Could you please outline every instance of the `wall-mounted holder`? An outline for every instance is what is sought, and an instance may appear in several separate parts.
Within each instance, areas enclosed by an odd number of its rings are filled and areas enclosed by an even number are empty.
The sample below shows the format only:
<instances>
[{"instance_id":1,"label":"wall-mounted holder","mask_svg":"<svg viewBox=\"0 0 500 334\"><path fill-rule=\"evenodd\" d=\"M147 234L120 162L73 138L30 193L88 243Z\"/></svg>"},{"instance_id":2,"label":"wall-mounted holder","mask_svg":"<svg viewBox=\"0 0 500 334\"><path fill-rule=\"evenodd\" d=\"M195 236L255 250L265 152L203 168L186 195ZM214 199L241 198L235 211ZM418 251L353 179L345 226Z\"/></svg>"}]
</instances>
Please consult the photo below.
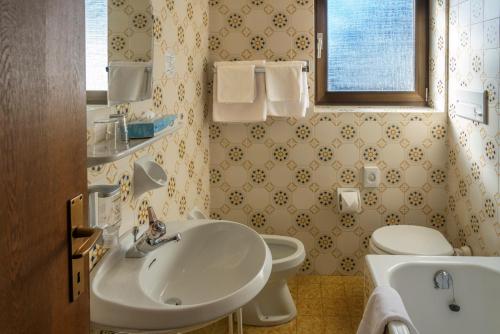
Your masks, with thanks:
<instances>
[{"instance_id":1,"label":"wall-mounted holder","mask_svg":"<svg viewBox=\"0 0 500 334\"><path fill-rule=\"evenodd\" d=\"M137 197L148 191L163 187L167 185L167 174L159 164L155 162L151 156L145 156L137 160L134 164L134 196Z\"/></svg>"},{"instance_id":2,"label":"wall-mounted holder","mask_svg":"<svg viewBox=\"0 0 500 334\"><path fill-rule=\"evenodd\" d=\"M103 141L94 145L89 145L87 148L87 167L91 167L119 160L134 153L151 145L168 135L170 135L178 131L184 127L183 115L181 114L179 118L175 122L173 126L170 126L159 132L158 134L151 138L137 139L130 139L128 145L120 142L116 149L110 150L105 141Z\"/></svg>"},{"instance_id":3,"label":"wall-mounted holder","mask_svg":"<svg viewBox=\"0 0 500 334\"><path fill-rule=\"evenodd\" d=\"M360 190L357 188L337 188L337 201L338 209L340 213L360 213L362 209L361 206L361 201Z\"/></svg>"},{"instance_id":4,"label":"wall-mounted holder","mask_svg":"<svg viewBox=\"0 0 500 334\"><path fill-rule=\"evenodd\" d=\"M455 90L456 100L456 114L461 117L467 119L481 123L488 124L488 95L487 91L461 90Z\"/></svg>"}]
</instances>

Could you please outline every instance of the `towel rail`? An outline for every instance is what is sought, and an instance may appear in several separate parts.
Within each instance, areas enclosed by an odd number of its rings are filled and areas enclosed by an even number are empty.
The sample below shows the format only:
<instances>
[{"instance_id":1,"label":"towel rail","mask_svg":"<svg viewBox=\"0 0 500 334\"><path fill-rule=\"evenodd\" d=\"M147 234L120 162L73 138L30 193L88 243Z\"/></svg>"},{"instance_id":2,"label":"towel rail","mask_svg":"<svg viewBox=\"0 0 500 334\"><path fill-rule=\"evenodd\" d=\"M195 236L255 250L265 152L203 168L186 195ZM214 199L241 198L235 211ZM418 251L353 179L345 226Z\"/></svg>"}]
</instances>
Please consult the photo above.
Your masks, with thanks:
<instances>
[{"instance_id":1,"label":"towel rail","mask_svg":"<svg viewBox=\"0 0 500 334\"><path fill-rule=\"evenodd\" d=\"M148 73L152 72L152 65L146 65L144 68L145 72L149 72ZM106 72L110 73L109 72L109 66L106 66L105 68Z\"/></svg>"},{"instance_id":2,"label":"towel rail","mask_svg":"<svg viewBox=\"0 0 500 334\"><path fill-rule=\"evenodd\" d=\"M306 63L302 68L302 72L310 72L310 61L308 60L299 60ZM265 73L265 67L256 67L255 70L256 73ZM215 64L214 66L214 72L216 69Z\"/></svg>"}]
</instances>

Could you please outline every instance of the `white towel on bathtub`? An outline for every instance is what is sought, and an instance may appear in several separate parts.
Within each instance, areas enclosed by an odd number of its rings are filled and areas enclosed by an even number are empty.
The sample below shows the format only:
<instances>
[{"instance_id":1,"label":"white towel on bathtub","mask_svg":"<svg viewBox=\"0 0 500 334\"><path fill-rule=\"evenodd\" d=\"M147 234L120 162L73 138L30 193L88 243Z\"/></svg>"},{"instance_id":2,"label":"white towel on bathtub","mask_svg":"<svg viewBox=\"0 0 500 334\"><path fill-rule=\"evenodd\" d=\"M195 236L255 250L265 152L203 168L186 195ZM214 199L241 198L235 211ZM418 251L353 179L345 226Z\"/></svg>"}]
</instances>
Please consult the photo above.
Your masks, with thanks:
<instances>
[{"instance_id":1,"label":"white towel on bathtub","mask_svg":"<svg viewBox=\"0 0 500 334\"><path fill-rule=\"evenodd\" d=\"M368 301L361 321L356 334L383 334L387 325L393 321L399 321L404 323L408 328L411 334L419 334L419 333L413 324L407 312L399 293L391 287L387 286L382 286L375 288Z\"/></svg>"}]
</instances>

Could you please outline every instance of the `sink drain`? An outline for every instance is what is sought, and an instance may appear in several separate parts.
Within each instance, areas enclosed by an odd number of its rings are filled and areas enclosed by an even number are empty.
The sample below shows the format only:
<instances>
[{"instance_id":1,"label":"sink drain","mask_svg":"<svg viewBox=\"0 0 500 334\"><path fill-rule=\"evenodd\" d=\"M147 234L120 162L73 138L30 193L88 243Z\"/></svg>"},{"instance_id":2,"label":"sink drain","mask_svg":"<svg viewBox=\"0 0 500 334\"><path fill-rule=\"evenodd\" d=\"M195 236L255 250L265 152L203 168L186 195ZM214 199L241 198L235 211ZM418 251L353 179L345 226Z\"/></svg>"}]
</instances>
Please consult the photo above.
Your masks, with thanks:
<instances>
[{"instance_id":1,"label":"sink drain","mask_svg":"<svg viewBox=\"0 0 500 334\"><path fill-rule=\"evenodd\" d=\"M169 305L173 305L177 306L182 305L182 303L181 299L174 297L170 298L168 298L164 303Z\"/></svg>"}]
</instances>

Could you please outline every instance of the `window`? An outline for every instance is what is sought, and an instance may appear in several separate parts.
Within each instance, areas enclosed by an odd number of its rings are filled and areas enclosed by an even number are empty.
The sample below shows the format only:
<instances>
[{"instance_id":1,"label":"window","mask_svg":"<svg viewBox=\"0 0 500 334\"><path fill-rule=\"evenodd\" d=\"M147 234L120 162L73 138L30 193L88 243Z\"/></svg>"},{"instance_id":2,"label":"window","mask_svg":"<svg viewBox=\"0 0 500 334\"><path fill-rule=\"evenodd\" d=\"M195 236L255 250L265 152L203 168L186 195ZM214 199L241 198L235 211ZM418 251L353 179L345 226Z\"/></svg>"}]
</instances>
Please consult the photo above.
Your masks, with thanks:
<instances>
[{"instance_id":1,"label":"window","mask_svg":"<svg viewBox=\"0 0 500 334\"><path fill-rule=\"evenodd\" d=\"M108 13L107 4L108 0L85 0L85 16L86 38L86 78L87 104L107 104L106 92L108 88L108 78L106 70L108 63Z\"/></svg>"},{"instance_id":2,"label":"window","mask_svg":"<svg viewBox=\"0 0 500 334\"><path fill-rule=\"evenodd\" d=\"M316 104L323 104L425 105L428 77L427 60L428 48L427 44L428 32L428 0L389 0L385 1L363 0L316 0L316 31L317 35L316 84Z\"/></svg>"}]
</instances>

